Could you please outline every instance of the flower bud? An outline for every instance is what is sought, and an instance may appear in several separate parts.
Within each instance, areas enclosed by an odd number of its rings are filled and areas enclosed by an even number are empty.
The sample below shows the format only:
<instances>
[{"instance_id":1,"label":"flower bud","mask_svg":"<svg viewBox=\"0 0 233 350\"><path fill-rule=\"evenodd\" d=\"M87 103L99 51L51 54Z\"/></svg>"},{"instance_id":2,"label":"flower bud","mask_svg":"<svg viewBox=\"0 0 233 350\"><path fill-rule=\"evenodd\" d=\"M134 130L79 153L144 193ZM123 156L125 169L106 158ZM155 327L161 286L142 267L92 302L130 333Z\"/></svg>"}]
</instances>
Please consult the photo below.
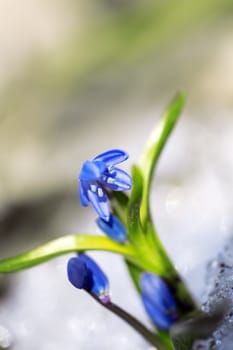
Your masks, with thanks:
<instances>
[{"instance_id":1,"label":"flower bud","mask_svg":"<svg viewBox=\"0 0 233 350\"><path fill-rule=\"evenodd\" d=\"M109 292L109 284L108 279L104 273L96 263L89 257L85 254L80 254L79 256L71 258L68 262L67 269L68 278L72 285L77 288L85 290L94 296L100 299L103 303L107 303L110 301Z\"/></svg>"},{"instance_id":2,"label":"flower bud","mask_svg":"<svg viewBox=\"0 0 233 350\"><path fill-rule=\"evenodd\" d=\"M97 224L102 231L109 237L113 240L119 243L125 243L127 239L127 235L126 230L122 223L121 222L115 215L111 214L110 213L110 217L109 221L105 221L105 220L99 217L96 221Z\"/></svg>"},{"instance_id":3,"label":"flower bud","mask_svg":"<svg viewBox=\"0 0 233 350\"><path fill-rule=\"evenodd\" d=\"M141 297L146 311L155 325L160 329L168 331L177 318L177 309L176 302L171 292L165 282L159 277L151 273L145 272L141 276L140 282L141 290Z\"/></svg>"}]
</instances>

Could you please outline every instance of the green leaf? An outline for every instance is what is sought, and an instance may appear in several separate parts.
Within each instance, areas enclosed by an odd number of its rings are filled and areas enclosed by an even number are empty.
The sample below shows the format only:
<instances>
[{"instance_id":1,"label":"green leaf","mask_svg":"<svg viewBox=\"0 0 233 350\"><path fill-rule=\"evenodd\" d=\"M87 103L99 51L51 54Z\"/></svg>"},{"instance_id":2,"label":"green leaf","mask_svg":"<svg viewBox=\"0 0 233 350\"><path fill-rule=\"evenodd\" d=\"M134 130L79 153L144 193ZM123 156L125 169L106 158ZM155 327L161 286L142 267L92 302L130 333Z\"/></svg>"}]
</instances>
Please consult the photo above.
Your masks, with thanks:
<instances>
[{"instance_id":1,"label":"green leaf","mask_svg":"<svg viewBox=\"0 0 233 350\"><path fill-rule=\"evenodd\" d=\"M111 205L113 201L114 202L118 204L121 208L126 209L129 199L128 195L122 191L110 191L108 195L109 198L111 202Z\"/></svg>"},{"instance_id":2,"label":"green leaf","mask_svg":"<svg viewBox=\"0 0 233 350\"><path fill-rule=\"evenodd\" d=\"M127 225L126 215L127 207L129 200L129 199L128 195L123 192L119 191L110 191L108 196L109 196L110 201L111 205L111 209L114 214L118 217L125 226Z\"/></svg>"},{"instance_id":3,"label":"green leaf","mask_svg":"<svg viewBox=\"0 0 233 350\"><path fill-rule=\"evenodd\" d=\"M114 252L124 256L129 261L141 269L162 275L166 275L166 272L161 264L161 262L156 259L151 259L149 255L138 251L136 247L129 243L124 245L116 242L107 237L92 235L83 235L79 234L77 235L69 235L61 237L29 251L25 253L6 259L0 260L0 273L6 273L13 272L32 267L55 257L69 253L90 250L97 250Z\"/></svg>"},{"instance_id":4,"label":"green leaf","mask_svg":"<svg viewBox=\"0 0 233 350\"><path fill-rule=\"evenodd\" d=\"M132 185L131 195L129 201L127 213L127 225L128 233L130 241L137 244L144 245L145 243L145 236L143 235L142 228L140 220L140 209L142 197L143 189L143 179L140 170L137 166L133 166L132 171L133 187Z\"/></svg>"},{"instance_id":5,"label":"green leaf","mask_svg":"<svg viewBox=\"0 0 233 350\"><path fill-rule=\"evenodd\" d=\"M140 218L140 209L142 197L143 189L143 180L140 168L135 165L132 169L133 185L129 202L127 213L127 226L130 242L138 249L138 253L142 260L149 259L158 265L156 270L165 275L170 269L170 264L168 264L168 258L165 253L158 238L154 234L154 230L152 226L148 224L145 232L143 229ZM153 242L151 242L151 236L153 236Z\"/></svg>"},{"instance_id":6,"label":"green leaf","mask_svg":"<svg viewBox=\"0 0 233 350\"><path fill-rule=\"evenodd\" d=\"M135 261L136 254L133 248L130 244L126 245L122 245L117 243L113 241L107 237L88 235L67 235L49 242L41 246L23 254L13 257L5 259L0 261L0 272L3 273L13 272L32 267L41 263L49 260L55 257L72 252L75 252L87 250L102 250L114 252L125 256L129 260Z\"/></svg>"},{"instance_id":7,"label":"green leaf","mask_svg":"<svg viewBox=\"0 0 233 350\"><path fill-rule=\"evenodd\" d=\"M172 101L167 108L158 124L152 132L147 143L143 153L139 162L139 166L141 170L143 178L143 193L140 214L143 227L145 227L150 217L149 200L149 196L152 178L154 170L160 155L169 136L174 127L177 120L180 114L185 101L185 97L184 93L179 93Z\"/></svg>"}]
</instances>

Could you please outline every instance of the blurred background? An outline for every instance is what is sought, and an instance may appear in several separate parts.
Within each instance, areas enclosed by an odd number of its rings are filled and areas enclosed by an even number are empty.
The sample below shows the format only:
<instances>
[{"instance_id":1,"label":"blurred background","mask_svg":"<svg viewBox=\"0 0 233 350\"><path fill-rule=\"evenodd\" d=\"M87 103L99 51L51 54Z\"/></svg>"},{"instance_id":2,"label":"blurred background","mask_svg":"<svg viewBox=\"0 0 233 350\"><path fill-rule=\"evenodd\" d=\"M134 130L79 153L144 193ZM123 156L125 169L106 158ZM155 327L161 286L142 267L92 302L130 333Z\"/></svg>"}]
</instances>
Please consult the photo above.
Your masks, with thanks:
<instances>
[{"instance_id":1,"label":"blurred background","mask_svg":"<svg viewBox=\"0 0 233 350\"><path fill-rule=\"evenodd\" d=\"M231 235L233 202L232 195L233 164L232 160L233 110L233 4L231 0L188 1L184 0L21 0L0 0L0 212L1 258L20 253L61 235L76 233L99 233L94 223L95 215L91 210L80 207L77 191L77 175L83 161L111 148L123 148L131 155L125 167L129 169L137 160L150 131L175 92L183 88L189 94L184 112L161 158L154 182L151 198L154 218L160 235L174 262L199 302L204 291L206 265L217 253ZM152 349L137 334L82 293L74 289L66 282L66 256L26 271L1 277L0 296L0 348L47 350L80 349L112 349L139 350ZM149 322L127 275L121 258L112 254L92 253L108 274L111 281L113 299L142 320Z\"/></svg>"}]
</instances>

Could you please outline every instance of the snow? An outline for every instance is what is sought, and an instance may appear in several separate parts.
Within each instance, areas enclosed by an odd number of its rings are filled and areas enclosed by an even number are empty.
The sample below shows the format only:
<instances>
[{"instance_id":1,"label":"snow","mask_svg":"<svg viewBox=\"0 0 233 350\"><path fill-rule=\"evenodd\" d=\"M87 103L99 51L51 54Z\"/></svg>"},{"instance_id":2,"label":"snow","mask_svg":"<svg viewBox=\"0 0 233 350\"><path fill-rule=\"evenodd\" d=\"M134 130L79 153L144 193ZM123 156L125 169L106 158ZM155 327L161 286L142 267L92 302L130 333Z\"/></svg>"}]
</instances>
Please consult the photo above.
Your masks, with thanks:
<instances>
[{"instance_id":1,"label":"snow","mask_svg":"<svg viewBox=\"0 0 233 350\"><path fill-rule=\"evenodd\" d=\"M152 209L158 231L175 265L200 304L206 299L211 290L211 300L216 300L221 296L232 295L233 278L232 273L233 258L233 242L231 236L233 199L232 194L233 163L231 158L233 126L230 113L225 113L220 120L216 117L202 122L184 117L171 138L159 164L151 195ZM151 346L122 321L102 308L83 291L78 291L69 284L66 277L66 263L71 254L10 276L10 292L0 303L0 346L4 348L44 350L74 350L78 349L85 350L93 349L110 350L152 350ZM129 278L122 259L113 253L90 253L100 264L110 279L112 299L149 326L151 326ZM51 225L55 231L56 222L67 232L75 227L74 223L80 222L80 226L75 228L75 232L80 230L96 234L98 230L90 213L91 220L79 216L74 209L66 218L63 211L62 221L54 216ZM233 325L233 316L229 314L224 325L213 336L217 350L227 350L224 338L229 342L233 341L231 333ZM137 148L133 147L135 140L129 140L129 150L133 159L137 158ZM221 272L220 262L224 264L224 272ZM209 275L208 284L205 275ZM138 137L142 131L138 129ZM224 244L229 248L223 249Z\"/></svg>"}]
</instances>

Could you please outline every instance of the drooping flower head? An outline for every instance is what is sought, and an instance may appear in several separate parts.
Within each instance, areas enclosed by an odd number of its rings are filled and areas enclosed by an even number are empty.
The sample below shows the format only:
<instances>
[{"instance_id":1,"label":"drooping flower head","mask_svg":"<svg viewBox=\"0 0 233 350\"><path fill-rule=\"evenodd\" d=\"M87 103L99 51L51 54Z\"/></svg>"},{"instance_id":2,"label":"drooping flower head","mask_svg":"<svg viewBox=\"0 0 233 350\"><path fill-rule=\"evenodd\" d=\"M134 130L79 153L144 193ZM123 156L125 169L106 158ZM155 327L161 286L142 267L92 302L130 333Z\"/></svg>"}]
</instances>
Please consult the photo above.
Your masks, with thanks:
<instances>
[{"instance_id":1,"label":"drooping flower head","mask_svg":"<svg viewBox=\"0 0 233 350\"><path fill-rule=\"evenodd\" d=\"M126 230L124 226L121 222L115 215L111 214L110 215L109 221L105 221L105 220L99 217L96 221L97 224L102 231L109 237L113 240L118 242L119 243L125 243L127 240L127 234Z\"/></svg>"},{"instance_id":2,"label":"drooping flower head","mask_svg":"<svg viewBox=\"0 0 233 350\"><path fill-rule=\"evenodd\" d=\"M141 297L146 311L153 322L157 327L163 330L169 330L171 326L177 318L177 307L176 302L171 292L165 282L159 277L151 273L145 272L141 276L140 282L141 292Z\"/></svg>"},{"instance_id":3,"label":"drooping flower head","mask_svg":"<svg viewBox=\"0 0 233 350\"><path fill-rule=\"evenodd\" d=\"M107 277L101 269L95 262L95 261L85 254L80 254L79 256L70 258L68 262L67 268L67 272L68 278L72 285L77 288L85 290L94 296L101 300L101 302L106 304L110 301L109 292L109 282Z\"/></svg>"},{"instance_id":4,"label":"drooping flower head","mask_svg":"<svg viewBox=\"0 0 233 350\"><path fill-rule=\"evenodd\" d=\"M112 149L97 156L91 161L89 160L85 161L80 172L79 178L80 182L80 200L83 206L87 206L90 203L101 219L109 222L110 216L110 210L105 188L108 188L114 191L120 191L129 190L132 185L132 179L126 172L114 166L128 159L128 154L122 150L116 149Z\"/></svg>"}]
</instances>

